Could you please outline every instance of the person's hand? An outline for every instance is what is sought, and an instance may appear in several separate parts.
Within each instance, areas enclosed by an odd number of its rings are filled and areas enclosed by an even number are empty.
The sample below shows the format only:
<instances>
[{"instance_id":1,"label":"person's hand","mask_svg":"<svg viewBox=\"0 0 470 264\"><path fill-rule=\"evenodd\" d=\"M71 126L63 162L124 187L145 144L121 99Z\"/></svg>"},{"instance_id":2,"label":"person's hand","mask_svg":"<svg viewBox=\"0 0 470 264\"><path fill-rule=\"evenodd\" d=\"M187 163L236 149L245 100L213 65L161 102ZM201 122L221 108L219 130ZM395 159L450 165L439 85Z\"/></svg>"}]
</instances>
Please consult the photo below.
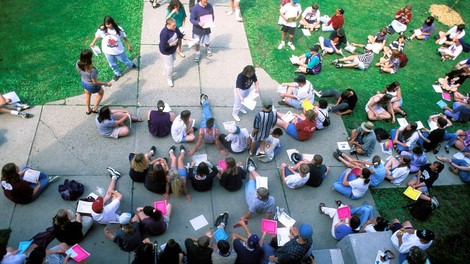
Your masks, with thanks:
<instances>
[{"instance_id":1,"label":"person's hand","mask_svg":"<svg viewBox=\"0 0 470 264\"><path fill-rule=\"evenodd\" d=\"M202 22L200 22L198 23L200 27L203 27L204 25L204 23Z\"/></svg>"},{"instance_id":2,"label":"person's hand","mask_svg":"<svg viewBox=\"0 0 470 264\"><path fill-rule=\"evenodd\" d=\"M136 209L137 214L138 213L143 211L143 207L139 207L137 208Z\"/></svg>"},{"instance_id":3,"label":"person's hand","mask_svg":"<svg viewBox=\"0 0 470 264\"><path fill-rule=\"evenodd\" d=\"M291 227L290 232L294 237L299 235L299 232L297 228L295 227Z\"/></svg>"},{"instance_id":4,"label":"person's hand","mask_svg":"<svg viewBox=\"0 0 470 264\"><path fill-rule=\"evenodd\" d=\"M169 194L165 193L164 195L163 193L163 197L165 200L169 199Z\"/></svg>"},{"instance_id":5,"label":"person's hand","mask_svg":"<svg viewBox=\"0 0 470 264\"><path fill-rule=\"evenodd\" d=\"M192 149L188 151L188 155L191 156L193 156L195 152L194 153L193 149Z\"/></svg>"},{"instance_id":6,"label":"person's hand","mask_svg":"<svg viewBox=\"0 0 470 264\"><path fill-rule=\"evenodd\" d=\"M175 7L172 11L172 13L174 13L178 14L179 10L176 8Z\"/></svg>"},{"instance_id":7,"label":"person's hand","mask_svg":"<svg viewBox=\"0 0 470 264\"><path fill-rule=\"evenodd\" d=\"M107 82L106 85L107 87L111 87L112 86L112 82Z\"/></svg>"},{"instance_id":8,"label":"person's hand","mask_svg":"<svg viewBox=\"0 0 470 264\"><path fill-rule=\"evenodd\" d=\"M400 238L403 236L404 232L403 230L399 230L397 233L397 237Z\"/></svg>"},{"instance_id":9,"label":"person's hand","mask_svg":"<svg viewBox=\"0 0 470 264\"><path fill-rule=\"evenodd\" d=\"M396 123L396 120L395 115L392 119L392 123Z\"/></svg>"},{"instance_id":10,"label":"person's hand","mask_svg":"<svg viewBox=\"0 0 470 264\"><path fill-rule=\"evenodd\" d=\"M221 155L225 157L228 156L228 152L225 150L220 150L220 153L223 154Z\"/></svg>"},{"instance_id":11,"label":"person's hand","mask_svg":"<svg viewBox=\"0 0 470 264\"><path fill-rule=\"evenodd\" d=\"M191 202L192 198L190 194L186 194L186 198L188 202Z\"/></svg>"},{"instance_id":12,"label":"person's hand","mask_svg":"<svg viewBox=\"0 0 470 264\"><path fill-rule=\"evenodd\" d=\"M146 243L151 243L151 242L149 238L146 238L141 242Z\"/></svg>"},{"instance_id":13,"label":"person's hand","mask_svg":"<svg viewBox=\"0 0 470 264\"><path fill-rule=\"evenodd\" d=\"M213 229L209 228L205 231L205 235L210 238L212 238L213 234L212 235L212 230Z\"/></svg>"},{"instance_id":14,"label":"person's hand","mask_svg":"<svg viewBox=\"0 0 470 264\"><path fill-rule=\"evenodd\" d=\"M132 46L129 45L128 48L129 52L133 52L133 50Z\"/></svg>"}]
</instances>

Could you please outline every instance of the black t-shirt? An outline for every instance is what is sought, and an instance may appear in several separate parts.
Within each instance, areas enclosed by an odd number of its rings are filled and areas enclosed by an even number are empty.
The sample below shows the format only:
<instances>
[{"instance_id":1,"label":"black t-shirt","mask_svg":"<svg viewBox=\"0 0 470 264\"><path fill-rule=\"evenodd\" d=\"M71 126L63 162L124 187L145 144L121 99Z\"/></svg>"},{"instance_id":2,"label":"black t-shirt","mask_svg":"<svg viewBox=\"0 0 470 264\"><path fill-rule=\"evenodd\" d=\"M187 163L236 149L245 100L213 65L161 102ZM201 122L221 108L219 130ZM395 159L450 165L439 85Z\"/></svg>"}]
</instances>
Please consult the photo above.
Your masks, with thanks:
<instances>
[{"instance_id":1,"label":"black t-shirt","mask_svg":"<svg viewBox=\"0 0 470 264\"><path fill-rule=\"evenodd\" d=\"M321 185L322 181L322 177L326 171L326 166L324 165L320 165L322 166L318 167L313 164L308 164L310 171L310 176L307 182L306 181L306 185L313 187L318 187Z\"/></svg>"},{"instance_id":2,"label":"black t-shirt","mask_svg":"<svg viewBox=\"0 0 470 264\"><path fill-rule=\"evenodd\" d=\"M439 143L443 140L445 133L445 129L439 128L436 129L432 131L431 131L427 138L427 139L431 141L429 143L425 141L423 142L423 146L425 150L426 151L430 151L436 148Z\"/></svg>"},{"instance_id":3,"label":"black t-shirt","mask_svg":"<svg viewBox=\"0 0 470 264\"><path fill-rule=\"evenodd\" d=\"M83 238L82 229L82 224L79 222L69 222L71 223L67 224L62 228L59 227L54 225L54 233L56 237L57 240L70 246L80 242Z\"/></svg>"},{"instance_id":4,"label":"black t-shirt","mask_svg":"<svg viewBox=\"0 0 470 264\"><path fill-rule=\"evenodd\" d=\"M240 73L237 77L236 83L236 87L242 89L240 90L245 90L250 89L251 85L256 82L257 82L257 78L256 74L250 77L245 76L243 73Z\"/></svg>"},{"instance_id":5,"label":"black t-shirt","mask_svg":"<svg viewBox=\"0 0 470 264\"><path fill-rule=\"evenodd\" d=\"M218 171L216 167L215 166L212 168L212 172L211 172L202 179L196 179L196 174L193 169L194 168L190 168L188 172L188 178L191 182L193 189L197 191L202 192L209 191L212 187L213 182L213 178L217 175Z\"/></svg>"},{"instance_id":6,"label":"black t-shirt","mask_svg":"<svg viewBox=\"0 0 470 264\"><path fill-rule=\"evenodd\" d=\"M166 183L167 185L166 179L162 182L157 182L152 180L152 175L148 175L145 179L144 184L145 188L150 191L156 193L160 194L164 194L166 191Z\"/></svg>"},{"instance_id":7,"label":"black t-shirt","mask_svg":"<svg viewBox=\"0 0 470 264\"><path fill-rule=\"evenodd\" d=\"M159 263L174 264L179 264L179 254L183 253L183 252L179 244L177 242L172 248L168 247L168 245L166 246L164 250L159 256Z\"/></svg>"},{"instance_id":8,"label":"black t-shirt","mask_svg":"<svg viewBox=\"0 0 470 264\"><path fill-rule=\"evenodd\" d=\"M194 243L192 239L188 238L185 240L185 244L187 255L188 264L212 264L212 252L213 252L212 248L208 247L209 248L200 248Z\"/></svg>"},{"instance_id":9,"label":"black t-shirt","mask_svg":"<svg viewBox=\"0 0 470 264\"><path fill-rule=\"evenodd\" d=\"M336 37L338 38L338 42L335 46L338 50L340 49L342 44L346 45L347 43L347 39L345 35L344 35L340 37L338 35L336 31L335 31L331 33L329 38L332 42Z\"/></svg>"},{"instance_id":10,"label":"black t-shirt","mask_svg":"<svg viewBox=\"0 0 470 264\"><path fill-rule=\"evenodd\" d=\"M147 174L148 174L148 168L146 169L142 172L135 171L134 169L130 168L129 173L130 176L133 181L138 182L144 182ZM131 162L135 155L134 153L130 153L129 156L129 162Z\"/></svg>"},{"instance_id":11,"label":"black t-shirt","mask_svg":"<svg viewBox=\"0 0 470 264\"><path fill-rule=\"evenodd\" d=\"M431 163L428 163L420 167L421 174L420 181L421 182L425 182L427 188L430 189L435 181L438 179L439 175L439 173L437 172L435 172L430 169Z\"/></svg>"},{"instance_id":12,"label":"black t-shirt","mask_svg":"<svg viewBox=\"0 0 470 264\"><path fill-rule=\"evenodd\" d=\"M242 179L246 177L246 173L242 168L238 167L238 171L237 175L227 174L225 171L222 175L220 181L220 185L224 187L226 190L231 191L236 191L240 189L243 185L243 183Z\"/></svg>"},{"instance_id":13,"label":"black t-shirt","mask_svg":"<svg viewBox=\"0 0 470 264\"><path fill-rule=\"evenodd\" d=\"M348 108L341 111L343 112L349 110L351 110L352 111L355 107L358 100L358 98L356 94L353 90L348 88L348 89L345 90L352 91L353 93L353 95L349 97L345 97L341 96L342 100L341 103L346 103L348 104Z\"/></svg>"}]
</instances>

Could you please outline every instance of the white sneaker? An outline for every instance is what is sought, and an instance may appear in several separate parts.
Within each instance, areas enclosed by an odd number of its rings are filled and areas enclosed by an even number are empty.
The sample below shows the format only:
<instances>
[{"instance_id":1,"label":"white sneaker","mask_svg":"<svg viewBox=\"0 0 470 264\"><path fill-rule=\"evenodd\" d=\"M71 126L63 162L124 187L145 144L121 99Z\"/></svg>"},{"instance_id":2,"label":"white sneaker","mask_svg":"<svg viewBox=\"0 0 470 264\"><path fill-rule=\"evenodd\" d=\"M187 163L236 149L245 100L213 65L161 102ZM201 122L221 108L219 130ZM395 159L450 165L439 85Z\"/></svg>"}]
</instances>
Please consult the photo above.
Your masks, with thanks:
<instances>
[{"instance_id":1,"label":"white sneaker","mask_svg":"<svg viewBox=\"0 0 470 264\"><path fill-rule=\"evenodd\" d=\"M281 42L278 46L277 48L280 50L280 49L284 48L285 44L285 42Z\"/></svg>"},{"instance_id":2,"label":"white sneaker","mask_svg":"<svg viewBox=\"0 0 470 264\"><path fill-rule=\"evenodd\" d=\"M292 49L290 50L295 50L295 46L291 43L293 42L288 42L288 46Z\"/></svg>"},{"instance_id":3,"label":"white sneaker","mask_svg":"<svg viewBox=\"0 0 470 264\"><path fill-rule=\"evenodd\" d=\"M241 113L245 114L248 112L243 108L241 108L240 111Z\"/></svg>"},{"instance_id":4,"label":"white sneaker","mask_svg":"<svg viewBox=\"0 0 470 264\"><path fill-rule=\"evenodd\" d=\"M238 122L241 121L241 120L238 115L232 114L232 116L235 120L236 121Z\"/></svg>"},{"instance_id":5,"label":"white sneaker","mask_svg":"<svg viewBox=\"0 0 470 264\"><path fill-rule=\"evenodd\" d=\"M167 79L167 84L171 87L175 86L174 85L172 79Z\"/></svg>"},{"instance_id":6,"label":"white sneaker","mask_svg":"<svg viewBox=\"0 0 470 264\"><path fill-rule=\"evenodd\" d=\"M229 10L225 12L227 16L228 15L229 16L233 14L233 10Z\"/></svg>"},{"instance_id":7,"label":"white sneaker","mask_svg":"<svg viewBox=\"0 0 470 264\"><path fill-rule=\"evenodd\" d=\"M212 56L212 52L211 49L207 48L206 53L207 51L207 56L210 57Z\"/></svg>"}]
</instances>

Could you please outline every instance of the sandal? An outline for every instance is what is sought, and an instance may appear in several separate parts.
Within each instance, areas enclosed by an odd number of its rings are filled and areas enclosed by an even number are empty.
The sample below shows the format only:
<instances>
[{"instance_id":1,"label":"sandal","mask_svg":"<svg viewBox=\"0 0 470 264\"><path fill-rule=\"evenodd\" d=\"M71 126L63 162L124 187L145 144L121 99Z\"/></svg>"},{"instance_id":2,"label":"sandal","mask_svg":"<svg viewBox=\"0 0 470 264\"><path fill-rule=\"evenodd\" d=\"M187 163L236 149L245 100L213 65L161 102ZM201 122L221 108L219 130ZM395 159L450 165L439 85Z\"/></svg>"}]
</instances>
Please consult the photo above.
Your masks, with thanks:
<instances>
[{"instance_id":1,"label":"sandal","mask_svg":"<svg viewBox=\"0 0 470 264\"><path fill-rule=\"evenodd\" d=\"M456 175L458 174L458 170L457 169L453 167L450 167L448 168L450 172Z\"/></svg>"},{"instance_id":2,"label":"sandal","mask_svg":"<svg viewBox=\"0 0 470 264\"><path fill-rule=\"evenodd\" d=\"M326 206L325 203L323 203L323 202L319 204L319 209L321 214L324 214L324 211L323 213L322 208Z\"/></svg>"},{"instance_id":3,"label":"sandal","mask_svg":"<svg viewBox=\"0 0 470 264\"><path fill-rule=\"evenodd\" d=\"M407 113L402 109L401 110L401 114L403 118L406 118L407 117Z\"/></svg>"},{"instance_id":4,"label":"sandal","mask_svg":"<svg viewBox=\"0 0 470 264\"><path fill-rule=\"evenodd\" d=\"M98 110L96 110L92 109L91 112L97 114L98 114Z\"/></svg>"},{"instance_id":5,"label":"sandal","mask_svg":"<svg viewBox=\"0 0 470 264\"><path fill-rule=\"evenodd\" d=\"M181 58L185 58L186 57L184 53L177 51L177 53Z\"/></svg>"},{"instance_id":6,"label":"sandal","mask_svg":"<svg viewBox=\"0 0 470 264\"><path fill-rule=\"evenodd\" d=\"M88 111L86 111L86 115L90 115L92 112L92 110Z\"/></svg>"}]
</instances>

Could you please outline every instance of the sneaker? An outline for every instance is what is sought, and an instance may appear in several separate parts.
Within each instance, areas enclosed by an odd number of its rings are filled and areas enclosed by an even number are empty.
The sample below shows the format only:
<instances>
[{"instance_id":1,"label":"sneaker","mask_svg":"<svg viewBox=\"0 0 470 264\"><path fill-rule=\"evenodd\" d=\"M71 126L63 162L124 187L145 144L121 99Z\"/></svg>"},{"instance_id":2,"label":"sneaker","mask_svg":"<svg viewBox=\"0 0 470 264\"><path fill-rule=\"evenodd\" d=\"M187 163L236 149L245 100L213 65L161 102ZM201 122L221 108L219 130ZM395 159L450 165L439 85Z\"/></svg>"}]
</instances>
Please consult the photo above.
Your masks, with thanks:
<instances>
[{"instance_id":1,"label":"sneaker","mask_svg":"<svg viewBox=\"0 0 470 264\"><path fill-rule=\"evenodd\" d=\"M174 145L170 147L169 152L169 153L173 152L174 153L176 149L176 148Z\"/></svg>"},{"instance_id":2,"label":"sneaker","mask_svg":"<svg viewBox=\"0 0 470 264\"><path fill-rule=\"evenodd\" d=\"M331 62L332 65L335 65L339 63L339 60L337 59L333 60Z\"/></svg>"},{"instance_id":3,"label":"sneaker","mask_svg":"<svg viewBox=\"0 0 470 264\"><path fill-rule=\"evenodd\" d=\"M433 154L437 154L440 150L441 146L441 144L438 144L434 150L433 149Z\"/></svg>"},{"instance_id":4,"label":"sneaker","mask_svg":"<svg viewBox=\"0 0 470 264\"><path fill-rule=\"evenodd\" d=\"M256 154L256 156L258 159L262 158L266 156L265 152L260 152Z\"/></svg>"},{"instance_id":5,"label":"sneaker","mask_svg":"<svg viewBox=\"0 0 470 264\"><path fill-rule=\"evenodd\" d=\"M285 42L281 42L278 46L278 48L277 46L278 50L280 50L284 48L285 44Z\"/></svg>"},{"instance_id":6,"label":"sneaker","mask_svg":"<svg viewBox=\"0 0 470 264\"><path fill-rule=\"evenodd\" d=\"M208 47L206 51L208 57L211 57L212 56L212 52Z\"/></svg>"},{"instance_id":7,"label":"sneaker","mask_svg":"<svg viewBox=\"0 0 470 264\"><path fill-rule=\"evenodd\" d=\"M181 152L185 153L186 151L186 150L184 146L185 145L180 145L180 152Z\"/></svg>"},{"instance_id":8,"label":"sneaker","mask_svg":"<svg viewBox=\"0 0 470 264\"><path fill-rule=\"evenodd\" d=\"M292 42L288 42L288 46L292 49L290 50L295 50L295 47Z\"/></svg>"},{"instance_id":9,"label":"sneaker","mask_svg":"<svg viewBox=\"0 0 470 264\"><path fill-rule=\"evenodd\" d=\"M111 174L115 174L113 175L120 177L122 174L118 171L116 170L111 167L107 167L107 171Z\"/></svg>"},{"instance_id":10,"label":"sneaker","mask_svg":"<svg viewBox=\"0 0 470 264\"><path fill-rule=\"evenodd\" d=\"M199 54L201 53L197 54L196 55L194 61L197 63L199 63L201 55Z\"/></svg>"},{"instance_id":11,"label":"sneaker","mask_svg":"<svg viewBox=\"0 0 470 264\"><path fill-rule=\"evenodd\" d=\"M336 205L339 207L344 203L340 200L335 200Z\"/></svg>"},{"instance_id":12,"label":"sneaker","mask_svg":"<svg viewBox=\"0 0 470 264\"><path fill-rule=\"evenodd\" d=\"M202 106L203 103L208 100L208 96L205 94L201 94L200 97L200 105Z\"/></svg>"},{"instance_id":13,"label":"sneaker","mask_svg":"<svg viewBox=\"0 0 470 264\"><path fill-rule=\"evenodd\" d=\"M137 67L138 66L134 63L132 66L133 69L136 69Z\"/></svg>"},{"instance_id":14,"label":"sneaker","mask_svg":"<svg viewBox=\"0 0 470 264\"><path fill-rule=\"evenodd\" d=\"M243 22L243 18L240 16L236 16L235 20L238 22Z\"/></svg>"},{"instance_id":15,"label":"sneaker","mask_svg":"<svg viewBox=\"0 0 470 264\"><path fill-rule=\"evenodd\" d=\"M282 100L277 102L279 103L277 104L282 105L287 105L287 103Z\"/></svg>"},{"instance_id":16,"label":"sneaker","mask_svg":"<svg viewBox=\"0 0 470 264\"><path fill-rule=\"evenodd\" d=\"M238 122L241 121L241 120L238 115L234 114L232 114L232 116L234 119L234 120Z\"/></svg>"},{"instance_id":17,"label":"sneaker","mask_svg":"<svg viewBox=\"0 0 470 264\"><path fill-rule=\"evenodd\" d=\"M228 15L229 16L233 14L234 13L233 10L229 10L225 12L227 16Z\"/></svg>"},{"instance_id":18,"label":"sneaker","mask_svg":"<svg viewBox=\"0 0 470 264\"><path fill-rule=\"evenodd\" d=\"M167 84L171 87L175 86L174 85L173 81L171 80L173 79L167 79Z\"/></svg>"},{"instance_id":19,"label":"sneaker","mask_svg":"<svg viewBox=\"0 0 470 264\"><path fill-rule=\"evenodd\" d=\"M119 80L121 76L115 75L113 78L114 81L118 81Z\"/></svg>"},{"instance_id":20,"label":"sneaker","mask_svg":"<svg viewBox=\"0 0 470 264\"><path fill-rule=\"evenodd\" d=\"M28 109L31 107L30 105L22 103L16 103L15 106L18 112L19 111L20 111Z\"/></svg>"},{"instance_id":21,"label":"sneaker","mask_svg":"<svg viewBox=\"0 0 470 264\"><path fill-rule=\"evenodd\" d=\"M355 146L354 146L352 147L351 148L350 155L354 155L357 154L357 151Z\"/></svg>"},{"instance_id":22,"label":"sneaker","mask_svg":"<svg viewBox=\"0 0 470 264\"><path fill-rule=\"evenodd\" d=\"M431 203L435 208L439 207L440 203L438 201L436 197L432 197L431 199Z\"/></svg>"},{"instance_id":23,"label":"sneaker","mask_svg":"<svg viewBox=\"0 0 470 264\"><path fill-rule=\"evenodd\" d=\"M19 116L26 119L29 118L33 117L33 115L29 113L23 112L19 111L21 112L18 112L18 116Z\"/></svg>"},{"instance_id":24,"label":"sneaker","mask_svg":"<svg viewBox=\"0 0 470 264\"><path fill-rule=\"evenodd\" d=\"M314 90L314 92L316 96L321 98L322 96L322 91L320 91Z\"/></svg>"},{"instance_id":25,"label":"sneaker","mask_svg":"<svg viewBox=\"0 0 470 264\"><path fill-rule=\"evenodd\" d=\"M335 67L338 68L343 68L343 65L341 64L336 64Z\"/></svg>"},{"instance_id":26,"label":"sneaker","mask_svg":"<svg viewBox=\"0 0 470 264\"><path fill-rule=\"evenodd\" d=\"M324 204L323 202L319 204L319 209L321 214L324 214L323 210L321 209L326 206L325 203Z\"/></svg>"},{"instance_id":27,"label":"sneaker","mask_svg":"<svg viewBox=\"0 0 470 264\"><path fill-rule=\"evenodd\" d=\"M216 219L214 225L216 228L220 228L219 227L221 224L223 219L224 213L220 214L219 215Z\"/></svg>"},{"instance_id":28,"label":"sneaker","mask_svg":"<svg viewBox=\"0 0 470 264\"><path fill-rule=\"evenodd\" d=\"M152 153L151 157L152 155L153 157L156 152L156 147L154 146L152 146L150 150Z\"/></svg>"},{"instance_id":29,"label":"sneaker","mask_svg":"<svg viewBox=\"0 0 470 264\"><path fill-rule=\"evenodd\" d=\"M240 111L242 114L247 114L247 111L243 108L241 108Z\"/></svg>"},{"instance_id":30,"label":"sneaker","mask_svg":"<svg viewBox=\"0 0 470 264\"><path fill-rule=\"evenodd\" d=\"M226 210L223 214L222 218L222 222L224 225L224 227L227 226L228 222L229 215L227 211Z\"/></svg>"},{"instance_id":31,"label":"sneaker","mask_svg":"<svg viewBox=\"0 0 470 264\"><path fill-rule=\"evenodd\" d=\"M449 150L449 146L446 145L445 147L445 151L448 155L450 151Z\"/></svg>"},{"instance_id":32,"label":"sneaker","mask_svg":"<svg viewBox=\"0 0 470 264\"><path fill-rule=\"evenodd\" d=\"M60 176L56 176L58 175L54 176L49 176L48 179L48 183L52 183L57 181L58 179L59 181Z\"/></svg>"},{"instance_id":33,"label":"sneaker","mask_svg":"<svg viewBox=\"0 0 470 264\"><path fill-rule=\"evenodd\" d=\"M329 105L327 108L328 113L329 112L333 111L332 110L332 109Z\"/></svg>"},{"instance_id":34,"label":"sneaker","mask_svg":"<svg viewBox=\"0 0 470 264\"><path fill-rule=\"evenodd\" d=\"M251 171L250 168L254 168L251 170L256 170L257 168L257 166L254 161L251 157L248 157L246 161L246 165L245 170L247 171Z\"/></svg>"}]
</instances>

